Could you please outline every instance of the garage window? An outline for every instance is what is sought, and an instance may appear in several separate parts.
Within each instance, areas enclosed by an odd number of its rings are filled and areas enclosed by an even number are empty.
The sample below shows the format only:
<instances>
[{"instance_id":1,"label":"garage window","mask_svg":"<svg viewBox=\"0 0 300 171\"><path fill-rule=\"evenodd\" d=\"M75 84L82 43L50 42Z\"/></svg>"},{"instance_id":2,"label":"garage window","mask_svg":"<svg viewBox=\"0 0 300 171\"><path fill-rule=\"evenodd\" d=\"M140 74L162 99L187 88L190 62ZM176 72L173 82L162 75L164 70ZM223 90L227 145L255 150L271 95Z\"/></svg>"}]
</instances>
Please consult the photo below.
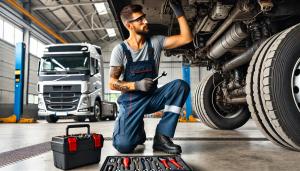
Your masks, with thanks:
<instances>
[{"instance_id":1,"label":"garage window","mask_svg":"<svg viewBox=\"0 0 300 171\"><path fill-rule=\"evenodd\" d=\"M10 23L6 21L4 21L4 40L11 44L14 44L14 37L15 39L14 32L14 26Z\"/></svg>"},{"instance_id":2,"label":"garage window","mask_svg":"<svg viewBox=\"0 0 300 171\"><path fill-rule=\"evenodd\" d=\"M15 44L18 43L23 42L23 34L22 30L16 27L15 28L14 32L15 30L15 41L14 39Z\"/></svg>"},{"instance_id":3,"label":"garage window","mask_svg":"<svg viewBox=\"0 0 300 171\"><path fill-rule=\"evenodd\" d=\"M4 19L0 18L0 39L3 39L3 20Z\"/></svg>"},{"instance_id":4,"label":"garage window","mask_svg":"<svg viewBox=\"0 0 300 171\"><path fill-rule=\"evenodd\" d=\"M37 51L37 55L38 57L42 57L44 51L45 45L45 44L39 41L37 43L37 48L38 46Z\"/></svg>"},{"instance_id":5,"label":"garage window","mask_svg":"<svg viewBox=\"0 0 300 171\"><path fill-rule=\"evenodd\" d=\"M35 37L30 37L30 45L29 50L31 54L37 56L37 39L33 38Z\"/></svg>"},{"instance_id":6,"label":"garage window","mask_svg":"<svg viewBox=\"0 0 300 171\"><path fill-rule=\"evenodd\" d=\"M28 103L31 104L38 104L38 96L33 94L28 94Z\"/></svg>"},{"instance_id":7,"label":"garage window","mask_svg":"<svg viewBox=\"0 0 300 171\"><path fill-rule=\"evenodd\" d=\"M22 29L6 20L5 19L0 17L0 39L2 39L9 43L10 44L15 45L15 44L23 41L23 33Z\"/></svg>"},{"instance_id":8,"label":"garage window","mask_svg":"<svg viewBox=\"0 0 300 171\"><path fill-rule=\"evenodd\" d=\"M42 57L44 51L45 45L45 44L33 37L30 37L30 45L29 50L31 54L38 57Z\"/></svg>"}]
</instances>

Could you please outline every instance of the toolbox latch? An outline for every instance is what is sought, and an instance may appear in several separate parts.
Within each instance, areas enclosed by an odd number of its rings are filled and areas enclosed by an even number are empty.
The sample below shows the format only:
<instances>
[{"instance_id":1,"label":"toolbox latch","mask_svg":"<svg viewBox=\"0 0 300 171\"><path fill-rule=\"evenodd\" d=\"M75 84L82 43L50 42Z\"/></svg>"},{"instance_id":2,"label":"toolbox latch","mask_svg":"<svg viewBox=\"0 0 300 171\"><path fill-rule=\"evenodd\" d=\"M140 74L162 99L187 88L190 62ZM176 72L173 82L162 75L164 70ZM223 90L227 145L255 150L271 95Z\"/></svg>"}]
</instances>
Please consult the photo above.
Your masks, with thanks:
<instances>
[{"instance_id":1,"label":"toolbox latch","mask_svg":"<svg viewBox=\"0 0 300 171\"><path fill-rule=\"evenodd\" d=\"M93 134L93 136L94 144L95 148L101 148L102 146L102 140L100 135L98 134Z\"/></svg>"},{"instance_id":2,"label":"toolbox latch","mask_svg":"<svg viewBox=\"0 0 300 171\"><path fill-rule=\"evenodd\" d=\"M68 146L69 152L76 152L77 150L77 141L76 137L69 137L68 140Z\"/></svg>"}]
</instances>

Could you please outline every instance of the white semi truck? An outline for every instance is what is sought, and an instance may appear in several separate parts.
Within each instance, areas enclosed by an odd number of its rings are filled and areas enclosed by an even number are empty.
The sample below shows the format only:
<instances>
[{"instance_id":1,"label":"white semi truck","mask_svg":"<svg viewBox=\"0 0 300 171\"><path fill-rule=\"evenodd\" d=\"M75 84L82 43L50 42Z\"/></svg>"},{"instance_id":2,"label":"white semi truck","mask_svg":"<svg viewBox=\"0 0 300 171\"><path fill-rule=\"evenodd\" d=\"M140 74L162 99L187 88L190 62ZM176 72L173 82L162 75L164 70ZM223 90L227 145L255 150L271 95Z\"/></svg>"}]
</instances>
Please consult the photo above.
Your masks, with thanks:
<instances>
[{"instance_id":1,"label":"white semi truck","mask_svg":"<svg viewBox=\"0 0 300 171\"><path fill-rule=\"evenodd\" d=\"M117 115L117 107L116 103L104 101L104 76L103 61L100 47L86 43L75 43L73 44L55 44L46 46L45 51L39 65L38 78L38 92L39 96L38 109L38 115L41 117L45 117L49 123L55 123L58 119L65 118L72 118L76 121L83 122L88 118L91 122L107 119L115 119Z\"/></svg>"}]
</instances>

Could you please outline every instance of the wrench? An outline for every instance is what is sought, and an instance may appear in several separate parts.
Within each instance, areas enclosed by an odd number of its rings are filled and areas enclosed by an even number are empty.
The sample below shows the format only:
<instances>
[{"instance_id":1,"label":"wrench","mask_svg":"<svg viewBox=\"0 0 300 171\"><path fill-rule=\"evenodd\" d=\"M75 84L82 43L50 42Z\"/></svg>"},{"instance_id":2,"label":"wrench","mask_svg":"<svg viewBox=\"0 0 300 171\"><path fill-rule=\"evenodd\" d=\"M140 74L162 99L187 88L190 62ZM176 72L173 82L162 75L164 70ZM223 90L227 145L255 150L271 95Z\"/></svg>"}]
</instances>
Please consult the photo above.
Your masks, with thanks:
<instances>
[{"instance_id":1,"label":"wrench","mask_svg":"<svg viewBox=\"0 0 300 171\"><path fill-rule=\"evenodd\" d=\"M152 80L154 83L156 81L163 76L166 76L167 74L164 70L163 73L157 77Z\"/></svg>"}]
</instances>

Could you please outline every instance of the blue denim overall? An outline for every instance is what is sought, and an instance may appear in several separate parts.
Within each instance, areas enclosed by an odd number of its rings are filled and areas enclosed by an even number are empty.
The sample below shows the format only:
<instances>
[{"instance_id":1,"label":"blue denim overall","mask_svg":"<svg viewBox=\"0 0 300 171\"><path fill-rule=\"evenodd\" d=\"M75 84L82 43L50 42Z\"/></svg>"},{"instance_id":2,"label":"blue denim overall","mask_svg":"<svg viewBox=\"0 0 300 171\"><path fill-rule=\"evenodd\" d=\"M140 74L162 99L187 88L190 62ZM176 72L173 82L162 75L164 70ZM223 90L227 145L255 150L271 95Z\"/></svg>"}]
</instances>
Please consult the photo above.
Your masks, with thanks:
<instances>
[{"instance_id":1,"label":"blue denim overall","mask_svg":"<svg viewBox=\"0 0 300 171\"><path fill-rule=\"evenodd\" d=\"M189 93L189 85L185 82L179 79L171 82L159 88L155 88L147 93L140 91L133 91L124 93L118 98L119 110L119 114L116 121L113 136L113 145L120 153L131 153L137 145L145 143L146 135L144 129L144 123L143 118L145 114L153 113L160 110L165 109L164 114L158 125L157 124L156 132L173 138L179 117L179 111L183 105ZM150 39L146 39L146 43L148 44L148 60L144 61L139 61L133 62L131 54L124 42L121 45L126 56L127 62L123 80L127 82L133 82L141 80L145 78L154 78L158 75L156 71L156 67L154 57L154 51Z\"/></svg>"}]
</instances>

